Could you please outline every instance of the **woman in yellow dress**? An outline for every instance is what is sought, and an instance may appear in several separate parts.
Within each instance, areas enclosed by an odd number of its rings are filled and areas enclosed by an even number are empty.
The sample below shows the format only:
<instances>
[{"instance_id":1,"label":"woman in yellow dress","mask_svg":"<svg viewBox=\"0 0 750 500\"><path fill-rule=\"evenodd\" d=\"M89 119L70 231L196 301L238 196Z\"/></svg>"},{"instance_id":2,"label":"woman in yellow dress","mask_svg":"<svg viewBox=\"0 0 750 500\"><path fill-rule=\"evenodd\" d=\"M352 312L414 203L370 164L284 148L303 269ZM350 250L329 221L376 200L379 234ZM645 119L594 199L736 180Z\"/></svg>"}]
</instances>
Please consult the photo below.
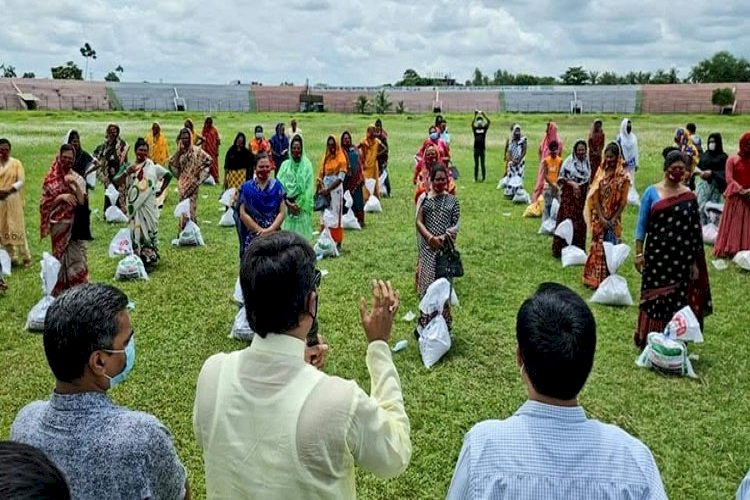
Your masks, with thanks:
<instances>
[{"instance_id":1,"label":"woman in yellow dress","mask_svg":"<svg viewBox=\"0 0 750 500\"><path fill-rule=\"evenodd\" d=\"M367 129L367 136L359 143L358 148L363 159L363 169L365 179L375 179L375 184L374 195L380 199L379 173L377 157L383 154L389 149L376 137L376 129L374 125L370 125ZM365 201L369 200L370 192L365 188Z\"/></svg>"},{"instance_id":2,"label":"woman in yellow dress","mask_svg":"<svg viewBox=\"0 0 750 500\"><path fill-rule=\"evenodd\" d=\"M149 147L149 157L156 165L166 166L170 156L168 143L166 137L162 134L160 125L158 122L154 122L151 128L151 132L146 136L145 140Z\"/></svg>"},{"instance_id":3,"label":"woman in yellow dress","mask_svg":"<svg viewBox=\"0 0 750 500\"><path fill-rule=\"evenodd\" d=\"M0 248L4 248L8 252L12 259L21 258L24 267L28 267L32 264L27 242L25 231L23 186L25 179L24 168L20 161L10 156L11 144L7 139L0 139ZM0 291L5 289L5 285L0 274Z\"/></svg>"}]
</instances>

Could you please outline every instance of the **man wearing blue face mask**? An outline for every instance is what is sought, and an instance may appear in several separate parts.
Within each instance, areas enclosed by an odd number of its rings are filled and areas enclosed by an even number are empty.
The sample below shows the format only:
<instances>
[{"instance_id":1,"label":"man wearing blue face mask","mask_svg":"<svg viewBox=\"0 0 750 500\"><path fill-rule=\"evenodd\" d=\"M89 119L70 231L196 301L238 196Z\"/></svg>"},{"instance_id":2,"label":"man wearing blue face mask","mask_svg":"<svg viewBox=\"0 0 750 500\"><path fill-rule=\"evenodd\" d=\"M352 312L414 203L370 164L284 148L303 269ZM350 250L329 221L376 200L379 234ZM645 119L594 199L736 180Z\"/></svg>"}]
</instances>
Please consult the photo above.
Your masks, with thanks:
<instances>
[{"instance_id":1,"label":"man wearing blue face mask","mask_svg":"<svg viewBox=\"0 0 750 500\"><path fill-rule=\"evenodd\" d=\"M11 439L34 446L42 450L66 476L74 499L120 498L190 499L185 469L178 458L168 429L155 416L114 405L105 392L125 380L133 367L136 357L134 336L129 313L127 296L117 288L102 284L84 284L69 290L56 299L47 312L43 340L47 361L56 379L55 388L49 401L33 401L19 412L11 428Z\"/></svg>"}]
</instances>

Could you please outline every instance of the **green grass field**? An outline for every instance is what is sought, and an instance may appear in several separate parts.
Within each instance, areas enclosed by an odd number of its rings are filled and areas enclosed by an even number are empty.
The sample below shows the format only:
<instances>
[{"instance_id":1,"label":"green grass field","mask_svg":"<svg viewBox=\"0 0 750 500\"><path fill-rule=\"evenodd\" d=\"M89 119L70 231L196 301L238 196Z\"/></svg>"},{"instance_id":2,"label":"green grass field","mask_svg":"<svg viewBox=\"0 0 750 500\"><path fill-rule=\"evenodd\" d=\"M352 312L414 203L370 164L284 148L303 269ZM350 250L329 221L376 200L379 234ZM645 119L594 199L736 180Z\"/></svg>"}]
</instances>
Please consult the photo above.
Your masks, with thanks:
<instances>
[{"instance_id":1,"label":"green grass field","mask_svg":"<svg viewBox=\"0 0 750 500\"><path fill-rule=\"evenodd\" d=\"M581 285L581 267L564 269L551 255L550 238L537 235L540 219L522 219L523 207L505 201L495 186L500 175L501 149L512 122L519 122L530 140L526 185L530 190L536 173L537 149L548 115L494 115L488 141L488 181L472 183L470 115L449 115L453 156L463 175L457 188L463 214L458 242L467 274L455 285L462 306L454 311L455 343L448 355L430 371L423 367L412 334L413 324L398 320L392 340L409 339L409 348L393 356L401 377L414 450L411 464L403 476L386 482L359 471L357 481L360 498L440 498L445 495L465 432L479 420L509 417L527 397L515 361L515 314L521 303L544 280L565 283L588 299L592 294ZM705 323L706 343L691 350L701 356L694 366L701 380L668 377L637 368L632 337L638 309L592 306L598 325L599 341L593 372L579 400L591 417L618 425L647 444L655 456L670 498L730 498L749 467L750 361L748 287L750 276L733 266L719 273L710 266L715 312ZM138 361L127 382L110 393L117 403L156 415L171 429L180 458L188 469L195 498L205 498L202 458L192 434L192 408L196 378L203 361L213 353L244 348L244 344L227 338L237 309L231 298L238 267L237 238L233 229L218 227L220 187L202 188L200 193L198 218L208 245L198 249L177 249L168 244L177 235L172 210L177 196L171 192L161 223L162 262L149 281L119 284L136 304L132 319L138 335ZM18 270L7 280L10 288L0 300L0 436L6 439L16 412L30 401L48 397L54 382L44 357L40 336L24 332L25 315L41 296L38 261L51 244L38 238L40 184L67 129L76 128L89 152L101 141L107 122L117 122L130 145L158 119L168 137L175 137L185 114L35 112L0 114L0 134L13 142L12 155L23 162L27 172L26 225L35 264L32 270ZM355 305L373 278L391 279L401 292L403 306L397 317L418 309L414 283L416 252L412 179L413 156L433 118L429 115L384 117L391 144L390 169L395 196L383 201L384 214L368 215L366 231L346 233L342 258L322 261L319 268L330 270L321 287L320 322L331 348L327 372L370 386L364 359L366 344ZM748 122L746 117L690 116L638 116L632 121L640 143L642 167L637 176L638 191L661 178L661 149L671 143L674 127L695 121L704 140L712 130L722 132L726 149L733 153ZM328 135L350 129L357 140L374 117L328 114L298 116L311 160L317 166ZM93 193L91 206L100 210L92 225L96 239L88 249L92 281L112 282L117 260L107 258L107 245L118 228L101 222L102 186ZM268 135L277 121L289 122L290 115L215 114L215 122L224 138L221 156L239 129L249 134L255 124L262 123ZM585 136L593 117L557 116L567 155L575 139ZM636 301L640 285L631 254L622 272ZM632 244L636 210L630 206L624 216L626 242ZM608 139L615 137L620 118L608 117L603 120Z\"/></svg>"}]
</instances>

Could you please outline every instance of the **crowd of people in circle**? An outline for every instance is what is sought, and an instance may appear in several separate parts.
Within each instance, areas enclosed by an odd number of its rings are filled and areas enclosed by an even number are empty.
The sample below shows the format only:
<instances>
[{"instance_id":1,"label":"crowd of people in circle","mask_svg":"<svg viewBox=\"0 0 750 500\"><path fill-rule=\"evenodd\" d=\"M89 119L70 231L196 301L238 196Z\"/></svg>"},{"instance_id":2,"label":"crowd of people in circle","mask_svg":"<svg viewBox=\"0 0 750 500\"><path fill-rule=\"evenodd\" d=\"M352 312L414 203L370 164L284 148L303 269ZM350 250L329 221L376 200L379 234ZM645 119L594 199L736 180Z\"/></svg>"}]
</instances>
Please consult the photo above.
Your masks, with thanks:
<instances>
[{"instance_id":1,"label":"crowd of people in circle","mask_svg":"<svg viewBox=\"0 0 750 500\"><path fill-rule=\"evenodd\" d=\"M320 275L311 241L319 223L342 251L345 215L350 211L362 229L369 199L392 195L388 169L388 134L379 118L356 145L349 131L328 136L318 168L312 167L298 123L278 123L269 139L258 124L250 141L239 131L225 153L223 189L231 190L241 266L239 279L247 322L255 334L249 348L208 358L198 376L193 417L194 436L202 449L208 498L355 498L354 465L383 478L399 476L411 462L412 446L399 376L388 344L401 297L389 282L373 281L371 304L359 303L360 320L368 343L366 358L372 383L369 395L354 382L325 374L328 346L317 330ZM53 254L61 266L44 323L43 349L57 384L49 400L30 403L15 416L10 441L0 443L0 496L18 498L191 498L189 480L167 428L153 416L114 405L106 392L125 380L136 362L136 342L126 294L114 286L88 283L87 245L92 239L89 193L99 179L114 196L104 196L104 211L119 209L127 218L134 253L150 271L159 264L159 221L171 181L176 177L178 198L190 206L179 218L178 232L196 218L200 186L219 183L220 134L209 116L199 134L188 119L171 145L156 122L147 135L134 141L132 164L118 124L108 125L104 142L89 155L75 129L67 133L43 182L40 203L40 236L50 236ZM632 122L625 118L614 141L607 142L601 119L593 122L588 137L576 140L567 156L557 123L549 122L538 149L540 159L531 195L525 190L529 142L520 124L513 124L503 149L503 172L498 187L507 199L527 205L524 215L573 226L571 242L554 234L550 251L557 259L570 244L587 251L581 282L594 290L610 275L604 245L623 242L622 215L629 204L640 206L634 238L636 270L643 276L634 343L643 350L648 332L662 331L675 313L688 305L701 323L713 311L702 232L710 207L723 204L713 255L725 259L750 249L750 132L742 134L737 154L726 154L720 133L709 134L705 146L692 123L675 131L674 142L662 151L664 177L639 195L634 187L640 156ZM587 417L577 400L593 366L597 328L592 312L580 296L562 284L544 283L520 307L516 320L516 360L529 400L508 420L480 422L466 434L447 498L666 498L659 470L648 447L621 429ZM460 174L451 157L451 137L444 116L438 116L416 152L413 178L417 248L415 286L420 298L444 273L440 261L445 252L454 252L462 215L456 189ZM24 169L11 154L11 141L0 138L0 245L18 265L31 266L24 220ZM490 117L477 109L471 122L475 182L485 182ZM451 330L452 319L449 299L440 312ZM738 499L750 494L750 474L739 488ZM423 312L417 323L424 328L436 314ZM8 290L0 272L0 290Z\"/></svg>"}]
</instances>

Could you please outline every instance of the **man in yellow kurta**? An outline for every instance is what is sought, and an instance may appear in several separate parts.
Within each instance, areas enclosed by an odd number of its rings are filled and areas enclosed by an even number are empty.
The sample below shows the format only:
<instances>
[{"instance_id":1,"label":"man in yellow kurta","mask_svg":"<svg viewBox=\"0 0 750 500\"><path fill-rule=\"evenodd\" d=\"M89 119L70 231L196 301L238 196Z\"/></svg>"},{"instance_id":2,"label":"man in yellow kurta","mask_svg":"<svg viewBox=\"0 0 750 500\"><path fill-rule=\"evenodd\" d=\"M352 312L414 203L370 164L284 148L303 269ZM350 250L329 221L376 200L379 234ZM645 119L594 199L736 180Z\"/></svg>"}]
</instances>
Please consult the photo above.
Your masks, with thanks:
<instances>
[{"instance_id":1,"label":"man in yellow kurta","mask_svg":"<svg viewBox=\"0 0 750 500\"><path fill-rule=\"evenodd\" d=\"M380 192L379 171L377 158L380 154L384 154L388 149L376 136L376 129L374 125L370 125L367 129L367 135L358 145L364 163L363 170L365 179L375 179L375 184L374 195L380 199ZM370 192L365 188L365 201L369 200Z\"/></svg>"},{"instance_id":2,"label":"man in yellow kurta","mask_svg":"<svg viewBox=\"0 0 750 500\"><path fill-rule=\"evenodd\" d=\"M360 305L360 317L368 343L366 360L371 379L370 396L354 381L328 375L322 371L327 349L317 332L318 287L321 275L315 266L316 257L312 248L302 236L288 231L279 231L254 239L244 255L240 276L248 324L256 332L251 345L243 350L214 355L205 362L198 379L194 409L194 431L204 457L207 498L256 498L274 500L319 498L346 499L356 498L355 465L382 478L396 477L405 470L411 458L410 424L405 411L400 382L388 345L394 317L399 307L398 293L387 282L373 282L373 309L368 311L364 299Z\"/></svg>"},{"instance_id":3,"label":"man in yellow kurta","mask_svg":"<svg viewBox=\"0 0 750 500\"><path fill-rule=\"evenodd\" d=\"M160 124L157 121L152 124L151 132L146 137L146 141L149 146L150 159L157 164L166 167L169 157L169 150L168 143L165 137L161 132Z\"/></svg>"},{"instance_id":4,"label":"man in yellow kurta","mask_svg":"<svg viewBox=\"0 0 750 500\"><path fill-rule=\"evenodd\" d=\"M10 255L12 259L16 260L20 257L24 266L28 268L31 264L31 258L27 242L25 230L23 189L25 176L21 162L14 158L10 157L11 145L7 139L0 139L0 247L4 248Z\"/></svg>"}]
</instances>

